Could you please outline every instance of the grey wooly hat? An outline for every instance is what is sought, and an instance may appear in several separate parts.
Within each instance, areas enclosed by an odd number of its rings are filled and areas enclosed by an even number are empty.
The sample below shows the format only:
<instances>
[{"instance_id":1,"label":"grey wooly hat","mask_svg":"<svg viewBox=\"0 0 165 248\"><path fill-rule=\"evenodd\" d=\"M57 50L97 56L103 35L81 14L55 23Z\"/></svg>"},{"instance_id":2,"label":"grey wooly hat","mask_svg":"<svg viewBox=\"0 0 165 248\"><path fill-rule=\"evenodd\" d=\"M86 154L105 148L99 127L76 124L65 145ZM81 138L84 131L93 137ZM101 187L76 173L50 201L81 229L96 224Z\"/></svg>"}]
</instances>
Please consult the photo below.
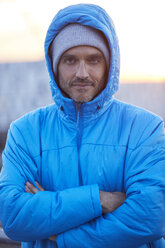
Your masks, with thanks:
<instances>
[{"instance_id":1,"label":"grey wooly hat","mask_svg":"<svg viewBox=\"0 0 165 248\"><path fill-rule=\"evenodd\" d=\"M50 52L52 60L53 71L56 76L57 72L58 64L63 53L69 49L78 46L85 45L94 47L98 49L103 53L106 63L107 69L109 69L110 63L110 52L108 48L108 44L105 37L104 36L99 30L86 26L80 24L74 23L75 24L70 24L64 27L57 35L54 39L50 47Z\"/></svg>"}]
</instances>

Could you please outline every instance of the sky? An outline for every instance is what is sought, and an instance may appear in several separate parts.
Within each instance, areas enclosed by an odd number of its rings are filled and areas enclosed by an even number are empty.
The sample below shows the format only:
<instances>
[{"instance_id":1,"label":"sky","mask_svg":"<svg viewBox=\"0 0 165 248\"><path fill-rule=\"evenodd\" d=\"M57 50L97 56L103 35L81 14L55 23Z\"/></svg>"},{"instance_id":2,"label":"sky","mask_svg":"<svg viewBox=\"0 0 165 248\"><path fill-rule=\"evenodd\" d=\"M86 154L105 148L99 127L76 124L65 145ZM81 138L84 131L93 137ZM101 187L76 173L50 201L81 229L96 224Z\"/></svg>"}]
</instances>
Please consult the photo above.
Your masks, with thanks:
<instances>
[{"instance_id":1,"label":"sky","mask_svg":"<svg viewBox=\"0 0 165 248\"><path fill-rule=\"evenodd\" d=\"M164 13L165 7L165 0L100 0L102 1L93 0L88 1L66 0L0 0L0 63L34 61L44 60L44 41L47 29L51 21L58 10L72 4L83 3L91 3L99 5L105 9L112 18L115 24L116 30L119 40L121 59L121 81L156 82L165 82L165 17Z\"/></svg>"}]
</instances>

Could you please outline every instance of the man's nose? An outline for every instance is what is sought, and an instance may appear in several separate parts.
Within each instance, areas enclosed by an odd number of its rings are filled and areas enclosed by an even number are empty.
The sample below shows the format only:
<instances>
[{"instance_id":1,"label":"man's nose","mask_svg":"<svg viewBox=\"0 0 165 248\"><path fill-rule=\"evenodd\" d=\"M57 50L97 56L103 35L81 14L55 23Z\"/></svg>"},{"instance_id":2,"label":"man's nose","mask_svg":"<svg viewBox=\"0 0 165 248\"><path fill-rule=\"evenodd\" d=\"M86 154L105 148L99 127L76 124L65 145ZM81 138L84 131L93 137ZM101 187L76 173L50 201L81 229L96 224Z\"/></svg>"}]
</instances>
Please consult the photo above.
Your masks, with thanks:
<instances>
[{"instance_id":1,"label":"man's nose","mask_svg":"<svg viewBox=\"0 0 165 248\"><path fill-rule=\"evenodd\" d=\"M76 73L76 77L83 79L89 78L88 77L89 75L87 69L85 65L85 62L84 61L80 61L80 62L77 69Z\"/></svg>"}]
</instances>

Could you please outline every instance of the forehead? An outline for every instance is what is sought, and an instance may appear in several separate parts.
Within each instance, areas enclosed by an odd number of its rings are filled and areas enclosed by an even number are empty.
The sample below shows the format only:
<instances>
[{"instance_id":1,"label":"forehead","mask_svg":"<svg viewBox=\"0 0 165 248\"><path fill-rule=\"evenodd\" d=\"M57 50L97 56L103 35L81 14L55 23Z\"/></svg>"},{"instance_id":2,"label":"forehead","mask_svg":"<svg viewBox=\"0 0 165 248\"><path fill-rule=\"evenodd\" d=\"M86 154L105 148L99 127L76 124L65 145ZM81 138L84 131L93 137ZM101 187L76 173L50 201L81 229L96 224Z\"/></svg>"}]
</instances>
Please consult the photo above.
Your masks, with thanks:
<instances>
[{"instance_id":1,"label":"forehead","mask_svg":"<svg viewBox=\"0 0 165 248\"><path fill-rule=\"evenodd\" d=\"M69 49L65 52L63 53L62 57L65 56L70 56L68 55L77 56L87 56L98 55L103 56L102 52L98 49L94 47L85 45L83 46L77 46Z\"/></svg>"}]
</instances>

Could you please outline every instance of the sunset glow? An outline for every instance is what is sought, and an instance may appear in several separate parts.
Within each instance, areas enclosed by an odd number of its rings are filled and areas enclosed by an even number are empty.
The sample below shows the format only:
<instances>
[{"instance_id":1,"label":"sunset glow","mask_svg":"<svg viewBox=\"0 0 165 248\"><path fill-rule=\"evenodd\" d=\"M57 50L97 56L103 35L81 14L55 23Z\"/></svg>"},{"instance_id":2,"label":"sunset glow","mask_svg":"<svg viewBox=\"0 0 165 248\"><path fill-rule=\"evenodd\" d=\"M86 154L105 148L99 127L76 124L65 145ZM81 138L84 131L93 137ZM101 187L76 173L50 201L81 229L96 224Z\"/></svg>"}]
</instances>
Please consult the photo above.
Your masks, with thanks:
<instances>
[{"instance_id":1,"label":"sunset glow","mask_svg":"<svg viewBox=\"0 0 165 248\"><path fill-rule=\"evenodd\" d=\"M140 0L136 1L128 0L113 0L109 1L105 0L99 1L89 1L82 1L85 3L93 3L102 6L110 15L114 21L119 39L121 54L121 81L139 81L165 82L165 64L164 60L165 56L165 34L164 30L165 22L165 17L164 13L165 5L165 0ZM75 0L69 1L60 0L58 4L55 0L40 1L38 0L0 0L0 63L10 62L33 61L44 60L44 50L43 46L47 28L55 14L59 9L71 4L79 3L80 2Z\"/></svg>"}]
</instances>

